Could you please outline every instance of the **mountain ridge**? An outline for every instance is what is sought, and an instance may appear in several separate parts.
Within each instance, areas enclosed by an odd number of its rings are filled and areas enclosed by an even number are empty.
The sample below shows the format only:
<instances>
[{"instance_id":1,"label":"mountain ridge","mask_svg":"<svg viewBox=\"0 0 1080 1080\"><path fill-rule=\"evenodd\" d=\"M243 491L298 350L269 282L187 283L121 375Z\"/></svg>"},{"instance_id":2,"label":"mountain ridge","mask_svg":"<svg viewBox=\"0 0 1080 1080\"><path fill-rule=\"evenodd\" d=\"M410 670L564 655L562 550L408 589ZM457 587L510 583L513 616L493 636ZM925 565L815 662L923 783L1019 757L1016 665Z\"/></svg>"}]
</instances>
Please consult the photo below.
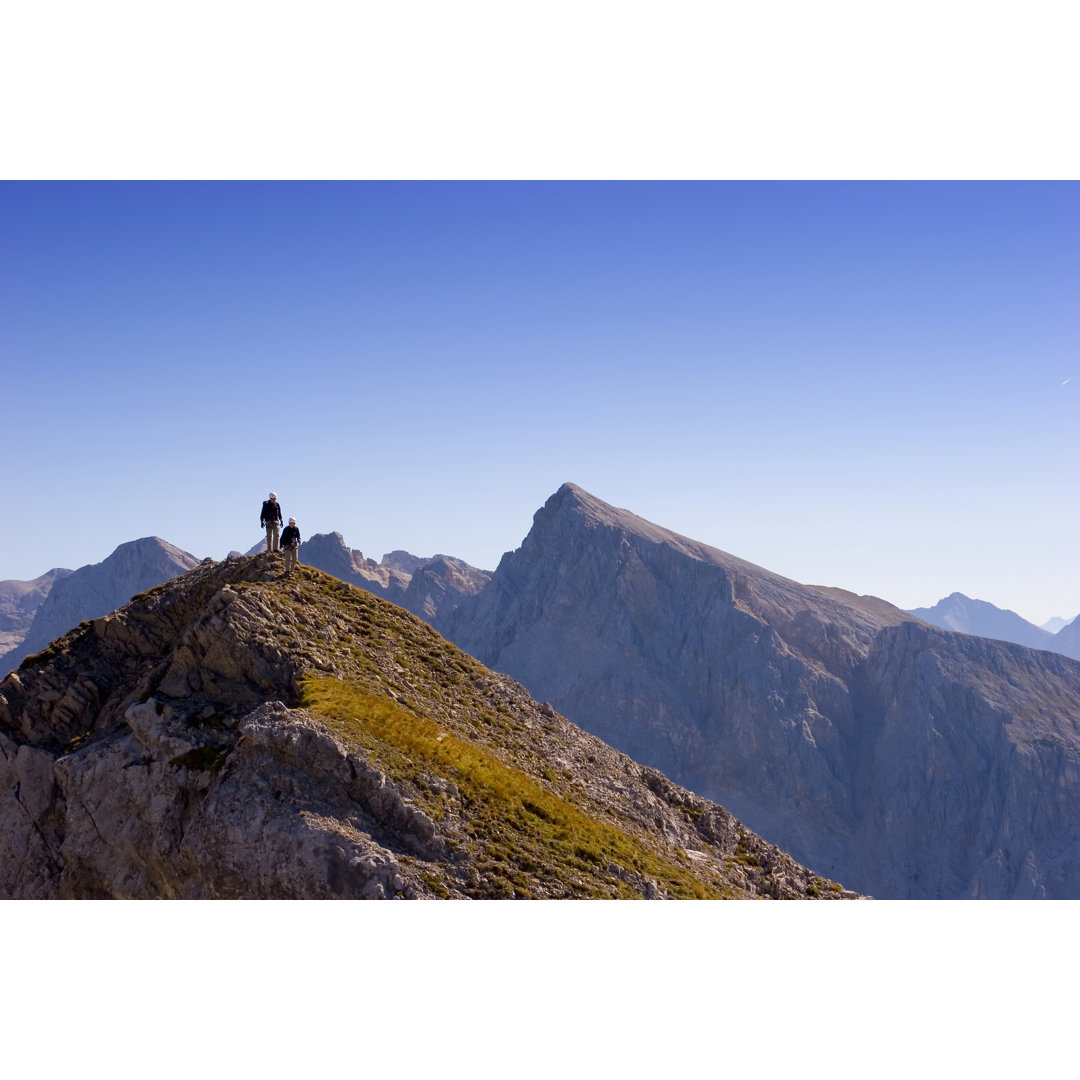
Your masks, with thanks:
<instances>
[{"instance_id":1,"label":"mountain ridge","mask_svg":"<svg viewBox=\"0 0 1080 1080\"><path fill-rule=\"evenodd\" d=\"M709 545L681 536L566 483L539 509L521 547L505 554L494 574L453 581L461 561L396 553L381 566L399 604L412 594L413 611L489 666L500 669L631 757L726 807L808 865L867 894L886 897L1069 896L1080 894L1076 789L1071 777L1077 761L1078 672L1074 662L1048 652L937 628L879 598L795 582ZM328 534L340 555L357 565L340 534ZM364 589L378 596L382 583L365 579ZM957 802L952 784L960 783L967 802ZM928 852L926 836L933 836L940 851Z\"/></svg>"},{"instance_id":2,"label":"mountain ridge","mask_svg":"<svg viewBox=\"0 0 1080 1080\"><path fill-rule=\"evenodd\" d=\"M348 547L340 532L328 534L315 534L302 545L301 556L304 562L399 605L422 618L432 622L440 611L444 616L463 598L476 593L490 581L491 572L476 568L455 557L439 554L429 557L416 556L400 549L386 554L379 563L364 557L362 552Z\"/></svg>"},{"instance_id":3,"label":"mountain ridge","mask_svg":"<svg viewBox=\"0 0 1080 1080\"><path fill-rule=\"evenodd\" d=\"M272 555L205 562L64 635L0 682L0 895L10 898L290 898L580 897L853 898L857 895L801 866L721 809L586 734L507 677L487 671L410 613L309 566L283 578Z\"/></svg>"},{"instance_id":4,"label":"mountain ridge","mask_svg":"<svg viewBox=\"0 0 1080 1080\"><path fill-rule=\"evenodd\" d=\"M399 549L385 554L380 562L365 557L362 551L349 548L340 532L314 533L302 547L305 562L400 605L429 621L438 621L460 597L473 595L485 586L494 572L477 568L456 557L439 554L424 558ZM1058 630L1037 627L1013 612L955 591L932 607L907 609L905 613L947 630L1006 640L1080 659L1080 616L1073 620L1071 633L1058 636L1070 624L1063 619L1050 620ZM801 588L808 588L879 615L900 610L883 598L856 594L838 587L810 585L794 581L749 561L647 521L632 512L609 505L570 481L562 485L554 497L569 497L595 525L630 526L658 542L664 541L694 558L710 554ZM16 663L23 658L17 647L26 635L27 621L24 613L18 626L14 623L14 601L32 587L46 598L53 582L74 572L59 567L30 582L14 580L0 581L0 647L7 643L8 652L0 651L0 668L6 660ZM100 613L101 603L70 611L68 627L55 618L32 639L37 648L47 644L44 635L61 633L71 625ZM124 548L153 540L193 566L197 557L157 537L121 544L111 555L116 555ZM149 586L144 581L131 588L126 582L114 590L116 599ZM261 540L245 554L254 555L265 549ZM103 564L87 564L75 572L86 571ZM412 581L419 574L427 589Z\"/></svg>"},{"instance_id":5,"label":"mountain ridge","mask_svg":"<svg viewBox=\"0 0 1080 1080\"><path fill-rule=\"evenodd\" d=\"M895 898L1080 896L1080 803L1072 777L1080 757L1080 665L1060 655L938 629L878 598L799 584L712 547L679 536L565 485L541 507L522 546L504 556L490 583L435 626L484 664L509 674L612 745L726 807L796 857L868 894ZM991 786L1012 792L999 806L974 794ZM955 808L950 776L968 792L970 805ZM958 814L964 828L945 828L951 814Z\"/></svg>"},{"instance_id":6,"label":"mountain ridge","mask_svg":"<svg viewBox=\"0 0 1080 1080\"><path fill-rule=\"evenodd\" d=\"M25 656L41 648L77 624L113 610L131 596L199 564L197 557L158 537L149 537L121 544L100 563L84 565L76 570L54 569L32 581L0 580L0 674L17 667ZM314 534L302 548L302 556L307 563L398 604L423 618L434 619L437 609L447 610L460 597L479 590L491 576L489 571L480 570L452 556L417 557L401 549L387 553L379 564L347 546L341 533ZM74 574L76 580L49 599L55 583ZM251 556L265 549L264 540L247 553Z\"/></svg>"}]
</instances>

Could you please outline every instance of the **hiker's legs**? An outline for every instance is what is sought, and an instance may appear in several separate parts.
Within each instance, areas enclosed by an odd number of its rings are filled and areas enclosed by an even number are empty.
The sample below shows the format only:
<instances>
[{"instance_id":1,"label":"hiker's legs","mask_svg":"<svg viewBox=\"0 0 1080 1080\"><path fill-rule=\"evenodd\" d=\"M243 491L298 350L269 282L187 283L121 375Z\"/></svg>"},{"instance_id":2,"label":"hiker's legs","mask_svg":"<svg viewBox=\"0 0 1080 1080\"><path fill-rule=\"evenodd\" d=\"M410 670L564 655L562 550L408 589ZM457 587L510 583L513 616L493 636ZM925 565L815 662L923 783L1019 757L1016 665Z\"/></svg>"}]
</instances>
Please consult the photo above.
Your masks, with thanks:
<instances>
[{"instance_id":1,"label":"hiker's legs","mask_svg":"<svg viewBox=\"0 0 1080 1080\"><path fill-rule=\"evenodd\" d=\"M266 527L267 533L267 551L271 552L279 550L279 524L276 520L268 523Z\"/></svg>"}]
</instances>

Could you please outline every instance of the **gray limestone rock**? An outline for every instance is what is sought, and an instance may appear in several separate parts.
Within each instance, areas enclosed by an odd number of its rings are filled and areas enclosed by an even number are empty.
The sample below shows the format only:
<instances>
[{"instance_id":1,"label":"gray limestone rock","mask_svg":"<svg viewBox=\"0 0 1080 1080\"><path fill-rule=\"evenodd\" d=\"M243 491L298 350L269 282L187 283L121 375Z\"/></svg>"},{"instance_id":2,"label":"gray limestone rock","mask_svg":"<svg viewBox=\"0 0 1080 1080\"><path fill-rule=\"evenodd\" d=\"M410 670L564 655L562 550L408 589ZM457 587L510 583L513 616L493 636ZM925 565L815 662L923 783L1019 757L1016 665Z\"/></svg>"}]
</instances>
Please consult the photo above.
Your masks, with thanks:
<instances>
[{"instance_id":1,"label":"gray limestone rock","mask_svg":"<svg viewBox=\"0 0 1080 1080\"><path fill-rule=\"evenodd\" d=\"M285 580L271 555L201 565L66 634L0 682L0 898L391 898L592 897L855 898L758 838L730 814L583 732L512 680L487 671L404 610L306 566ZM331 691L331 705L303 704L310 679Z\"/></svg>"},{"instance_id":2,"label":"gray limestone rock","mask_svg":"<svg viewBox=\"0 0 1080 1080\"><path fill-rule=\"evenodd\" d=\"M604 741L728 809L795 857L866 893L893 898L1080 897L1080 664L1059 655L936 629L876 598L800 584L609 506L573 485L564 485L535 516L533 528L519 549L505 555L489 585L434 625L489 667L505 672Z\"/></svg>"},{"instance_id":3,"label":"gray limestone rock","mask_svg":"<svg viewBox=\"0 0 1080 1080\"><path fill-rule=\"evenodd\" d=\"M302 558L305 563L399 605L428 622L447 617L462 599L476 594L489 582L492 573L471 566L459 559L444 555L422 558L403 551L395 551L384 555L380 563L364 558L362 552L348 548L341 533L316 534L302 547Z\"/></svg>"}]
</instances>

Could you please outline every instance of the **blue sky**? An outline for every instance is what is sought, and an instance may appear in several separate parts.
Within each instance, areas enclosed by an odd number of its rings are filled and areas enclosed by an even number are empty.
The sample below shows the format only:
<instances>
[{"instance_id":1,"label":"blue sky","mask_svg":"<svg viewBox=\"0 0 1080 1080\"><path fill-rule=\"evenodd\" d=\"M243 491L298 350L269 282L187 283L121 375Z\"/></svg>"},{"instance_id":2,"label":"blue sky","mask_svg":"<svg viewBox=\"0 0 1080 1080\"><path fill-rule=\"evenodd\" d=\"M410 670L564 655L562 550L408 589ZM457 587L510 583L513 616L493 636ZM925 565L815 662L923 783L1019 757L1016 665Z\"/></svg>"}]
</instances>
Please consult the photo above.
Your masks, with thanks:
<instances>
[{"instance_id":1,"label":"blue sky","mask_svg":"<svg viewBox=\"0 0 1080 1080\"><path fill-rule=\"evenodd\" d=\"M451 554L488 569L524 539L536 509L567 479L646 518L799 580L879 595L903 607L926 606L955 590L1014 610L1034 622L1080 613L1077 464L1080 186L1068 182L122 183L0 183L0 358L6 390L2 487L8 522L0 546L0 578L30 579L53 567L98 562L125 540L156 534L200 557L247 549L259 539L258 505L272 487L305 535L334 530L375 559L392 549Z\"/></svg>"}]
</instances>

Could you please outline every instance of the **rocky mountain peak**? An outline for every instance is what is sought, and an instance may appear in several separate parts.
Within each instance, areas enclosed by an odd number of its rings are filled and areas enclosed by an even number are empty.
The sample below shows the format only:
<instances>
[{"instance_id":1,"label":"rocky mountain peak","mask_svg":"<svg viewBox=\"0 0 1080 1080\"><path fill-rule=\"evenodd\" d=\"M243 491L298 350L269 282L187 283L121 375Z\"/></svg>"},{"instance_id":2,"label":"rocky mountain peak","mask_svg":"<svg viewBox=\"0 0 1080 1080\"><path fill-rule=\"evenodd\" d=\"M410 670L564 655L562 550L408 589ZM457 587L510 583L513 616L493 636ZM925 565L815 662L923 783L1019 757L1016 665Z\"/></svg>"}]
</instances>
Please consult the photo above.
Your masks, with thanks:
<instances>
[{"instance_id":1,"label":"rocky mountain peak","mask_svg":"<svg viewBox=\"0 0 1080 1080\"><path fill-rule=\"evenodd\" d=\"M1062 652L1066 655L1072 655L1053 635L1029 622L1013 611L1001 609L986 601L971 598L960 592L954 592L932 607L913 609L910 613L933 625L957 632L1010 641L1033 648Z\"/></svg>"},{"instance_id":2,"label":"rocky mountain peak","mask_svg":"<svg viewBox=\"0 0 1080 1080\"><path fill-rule=\"evenodd\" d=\"M605 528L636 536L654 543L666 544L692 552L712 550L638 516L630 511L612 506L576 485L568 482L563 484L534 517L534 533L543 533L550 529L557 529L559 520L575 519L587 528Z\"/></svg>"},{"instance_id":3,"label":"rocky mountain peak","mask_svg":"<svg viewBox=\"0 0 1080 1080\"><path fill-rule=\"evenodd\" d=\"M397 571L405 575L411 576L421 566L428 560L400 549L388 553L385 553L380 561L380 565Z\"/></svg>"},{"instance_id":4,"label":"rocky mountain peak","mask_svg":"<svg viewBox=\"0 0 1080 1080\"><path fill-rule=\"evenodd\" d=\"M401 608L306 565L283 579L278 560L267 554L201 564L60 637L0 683L0 897L65 897L852 897L750 832L730 814L583 732L507 676L490 672Z\"/></svg>"},{"instance_id":5,"label":"rocky mountain peak","mask_svg":"<svg viewBox=\"0 0 1080 1080\"><path fill-rule=\"evenodd\" d=\"M785 632L789 647L799 649L812 664L829 659L845 664L852 662L847 645L864 655L878 630L913 618L879 598L857 596L844 590L803 585L735 556L656 525L628 511L611 506L568 482L534 515L534 525L518 550L505 554L489 586L473 598L464 598L459 610L436 620L435 625L468 651L497 667L519 621L530 619L538 604L544 609L554 650L523 664L553 665L564 632L592 604L601 604L609 618L618 615L618 636L624 636L633 624L641 627L635 641L648 637L659 642L701 632L712 613L735 611L755 624L755 636L768 627ZM844 623L843 639L819 631L830 623ZM675 603L689 591L694 595L689 610L681 610Z\"/></svg>"},{"instance_id":6,"label":"rocky mountain peak","mask_svg":"<svg viewBox=\"0 0 1080 1080\"><path fill-rule=\"evenodd\" d=\"M491 578L490 572L477 569L459 559L441 554L427 559L399 549L385 554L380 562L364 558L361 552L349 549L340 533L316 534L303 545L301 556L304 562L399 605L433 623L449 614L461 599L479 592Z\"/></svg>"},{"instance_id":7,"label":"rocky mountain peak","mask_svg":"<svg viewBox=\"0 0 1080 1080\"><path fill-rule=\"evenodd\" d=\"M305 560L346 581L353 581L360 572L365 563L362 554L349 548L340 532L335 531L330 533L317 533L306 539L301 546Z\"/></svg>"},{"instance_id":8,"label":"rocky mountain peak","mask_svg":"<svg viewBox=\"0 0 1080 1080\"><path fill-rule=\"evenodd\" d=\"M158 560L163 560L170 565L194 563L198 561L194 556L159 537L151 536L120 544L109 558L117 562L135 565L143 565Z\"/></svg>"},{"instance_id":9,"label":"rocky mountain peak","mask_svg":"<svg viewBox=\"0 0 1080 1080\"><path fill-rule=\"evenodd\" d=\"M799 583L607 505L573 485L565 485L543 506L522 546L505 556L487 587L462 602L437 628L486 665L509 674L606 742L721 804L797 857L870 894L892 898L1069 897L1080 894L1080 807L1074 780L1080 757L1080 666L1062 656L938 629L878 598Z\"/></svg>"}]
</instances>

